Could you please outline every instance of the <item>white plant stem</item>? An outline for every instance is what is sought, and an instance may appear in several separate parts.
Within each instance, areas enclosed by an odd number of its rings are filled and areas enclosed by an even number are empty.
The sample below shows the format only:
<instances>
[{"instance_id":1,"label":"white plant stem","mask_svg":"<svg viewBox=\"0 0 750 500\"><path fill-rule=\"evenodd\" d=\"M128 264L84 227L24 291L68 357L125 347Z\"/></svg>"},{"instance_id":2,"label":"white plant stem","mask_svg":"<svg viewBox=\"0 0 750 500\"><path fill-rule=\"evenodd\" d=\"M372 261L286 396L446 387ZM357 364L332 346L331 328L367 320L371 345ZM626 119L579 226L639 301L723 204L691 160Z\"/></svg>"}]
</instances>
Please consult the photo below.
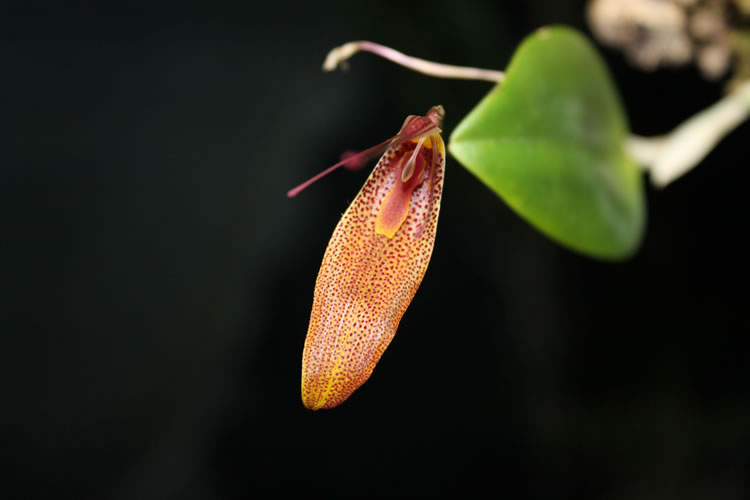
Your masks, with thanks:
<instances>
[{"instance_id":1,"label":"white plant stem","mask_svg":"<svg viewBox=\"0 0 750 500\"><path fill-rule=\"evenodd\" d=\"M651 182L658 187L664 187L693 168L728 134L747 118L750 113L750 82L746 82L734 92L727 95L711 106L689 118L667 135L654 137L643 137L631 135L626 146L628 153L650 172Z\"/></svg>"}]
</instances>

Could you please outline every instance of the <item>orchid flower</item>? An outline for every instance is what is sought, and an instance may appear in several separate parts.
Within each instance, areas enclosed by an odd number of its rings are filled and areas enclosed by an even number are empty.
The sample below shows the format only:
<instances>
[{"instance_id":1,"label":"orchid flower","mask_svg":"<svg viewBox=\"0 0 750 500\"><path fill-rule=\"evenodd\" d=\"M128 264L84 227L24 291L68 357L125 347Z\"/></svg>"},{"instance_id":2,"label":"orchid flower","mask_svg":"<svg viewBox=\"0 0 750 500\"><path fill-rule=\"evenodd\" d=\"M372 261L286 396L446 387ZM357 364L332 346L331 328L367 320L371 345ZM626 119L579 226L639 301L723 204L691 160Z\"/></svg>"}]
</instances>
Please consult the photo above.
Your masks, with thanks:
<instances>
[{"instance_id":1,"label":"orchid flower","mask_svg":"<svg viewBox=\"0 0 750 500\"><path fill-rule=\"evenodd\" d=\"M287 193L291 198L321 177L342 166L352 165L381 150L385 151L362 188L336 226L325 253L315 286L311 316L303 351L301 392L303 404L311 410L337 407L366 381L394 336L403 315L414 296L426 271L433 250L442 193L446 151L439 127L445 112L441 106L435 106L424 116L408 116L397 135L374 147L345 159Z\"/></svg>"}]
</instances>

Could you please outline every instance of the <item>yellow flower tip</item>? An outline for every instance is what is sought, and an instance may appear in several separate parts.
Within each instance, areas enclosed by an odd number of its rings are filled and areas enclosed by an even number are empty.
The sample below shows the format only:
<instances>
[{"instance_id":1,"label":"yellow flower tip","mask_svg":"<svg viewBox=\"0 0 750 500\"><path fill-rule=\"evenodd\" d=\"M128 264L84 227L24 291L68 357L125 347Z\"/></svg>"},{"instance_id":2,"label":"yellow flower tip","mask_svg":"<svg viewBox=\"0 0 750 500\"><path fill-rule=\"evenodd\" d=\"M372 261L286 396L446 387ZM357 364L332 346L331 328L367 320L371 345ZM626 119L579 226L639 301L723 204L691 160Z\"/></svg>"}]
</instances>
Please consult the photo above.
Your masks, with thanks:
<instances>
[{"instance_id":1,"label":"yellow flower tip","mask_svg":"<svg viewBox=\"0 0 750 500\"><path fill-rule=\"evenodd\" d=\"M303 404L305 408L313 411L316 411L322 408L325 402L326 401L320 400L311 400L313 401L306 400L303 396Z\"/></svg>"},{"instance_id":2,"label":"yellow flower tip","mask_svg":"<svg viewBox=\"0 0 750 500\"><path fill-rule=\"evenodd\" d=\"M305 389L305 384L303 380L302 401L305 408L314 411L324 408L326 402L326 398L319 397L319 395L307 393Z\"/></svg>"},{"instance_id":3,"label":"yellow flower tip","mask_svg":"<svg viewBox=\"0 0 750 500\"><path fill-rule=\"evenodd\" d=\"M303 405L308 409L315 411L322 409L333 409L342 403L369 378L375 365L380 358L380 354L375 354L375 359L369 359L369 364L360 371L354 366L344 366L345 360L341 359L325 361L325 365L317 364L315 360L308 357L303 359L302 389L301 393ZM311 349L306 349L305 353L309 353Z\"/></svg>"}]
</instances>

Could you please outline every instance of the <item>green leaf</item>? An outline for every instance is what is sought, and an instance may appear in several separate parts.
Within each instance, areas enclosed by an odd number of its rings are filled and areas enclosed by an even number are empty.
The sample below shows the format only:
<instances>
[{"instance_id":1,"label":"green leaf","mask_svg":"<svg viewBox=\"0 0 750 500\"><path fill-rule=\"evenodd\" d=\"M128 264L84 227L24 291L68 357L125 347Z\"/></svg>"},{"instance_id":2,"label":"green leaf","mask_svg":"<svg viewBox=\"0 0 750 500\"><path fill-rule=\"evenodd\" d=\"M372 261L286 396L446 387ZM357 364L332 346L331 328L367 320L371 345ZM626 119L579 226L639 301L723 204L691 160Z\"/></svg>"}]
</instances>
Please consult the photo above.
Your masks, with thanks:
<instances>
[{"instance_id":1,"label":"green leaf","mask_svg":"<svg viewBox=\"0 0 750 500\"><path fill-rule=\"evenodd\" d=\"M510 207L549 237L579 252L603 259L620 259L629 256L637 249L643 234L645 207L641 171L623 151L628 129L624 112L604 64L590 43L579 32L563 27L550 27L541 29L526 38L514 54L504 81L496 86L464 119L451 134L449 148L454 157L501 197Z\"/></svg>"}]
</instances>

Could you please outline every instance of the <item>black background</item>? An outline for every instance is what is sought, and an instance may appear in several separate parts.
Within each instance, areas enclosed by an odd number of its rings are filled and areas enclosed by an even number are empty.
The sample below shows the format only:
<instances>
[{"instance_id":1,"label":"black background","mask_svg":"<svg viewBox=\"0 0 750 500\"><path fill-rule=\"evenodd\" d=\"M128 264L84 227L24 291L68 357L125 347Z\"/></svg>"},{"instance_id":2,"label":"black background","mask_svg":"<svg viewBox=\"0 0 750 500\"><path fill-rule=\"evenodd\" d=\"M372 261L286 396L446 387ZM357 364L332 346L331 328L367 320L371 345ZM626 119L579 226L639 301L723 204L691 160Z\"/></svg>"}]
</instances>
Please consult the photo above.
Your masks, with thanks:
<instances>
[{"instance_id":1,"label":"black background","mask_svg":"<svg viewBox=\"0 0 750 500\"><path fill-rule=\"evenodd\" d=\"M336 161L342 150L366 148L395 133L407 114L421 114L438 102L447 109L446 135L490 88L488 83L429 79L366 54L353 58L350 71L324 74L319 68L328 49L349 40L370 39L434 61L502 69L524 35L547 23L566 23L589 34L582 1L435 2L236 3L155 7L83 6L62 9L24 2L6 5L0 21L3 140L0 159L2 324L0 335L0 494L1 498L150 499L228 499L279 496L290 492L331 497L491 494L502 498L737 499L750 497L750 400L748 392L747 242L748 124L739 127L694 171L661 192L648 188L649 224L640 253L623 264L600 263L569 252L537 233L449 157L437 243L429 271L393 342L368 383L338 409L312 413L299 400L300 358L318 266L332 229L367 174L339 172L290 201L284 191ZM723 85L704 81L694 68L644 73L628 65L619 53L602 49L620 90L634 132L647 136L662 133L720 97Z\"/></svg>"}]
</instances>

